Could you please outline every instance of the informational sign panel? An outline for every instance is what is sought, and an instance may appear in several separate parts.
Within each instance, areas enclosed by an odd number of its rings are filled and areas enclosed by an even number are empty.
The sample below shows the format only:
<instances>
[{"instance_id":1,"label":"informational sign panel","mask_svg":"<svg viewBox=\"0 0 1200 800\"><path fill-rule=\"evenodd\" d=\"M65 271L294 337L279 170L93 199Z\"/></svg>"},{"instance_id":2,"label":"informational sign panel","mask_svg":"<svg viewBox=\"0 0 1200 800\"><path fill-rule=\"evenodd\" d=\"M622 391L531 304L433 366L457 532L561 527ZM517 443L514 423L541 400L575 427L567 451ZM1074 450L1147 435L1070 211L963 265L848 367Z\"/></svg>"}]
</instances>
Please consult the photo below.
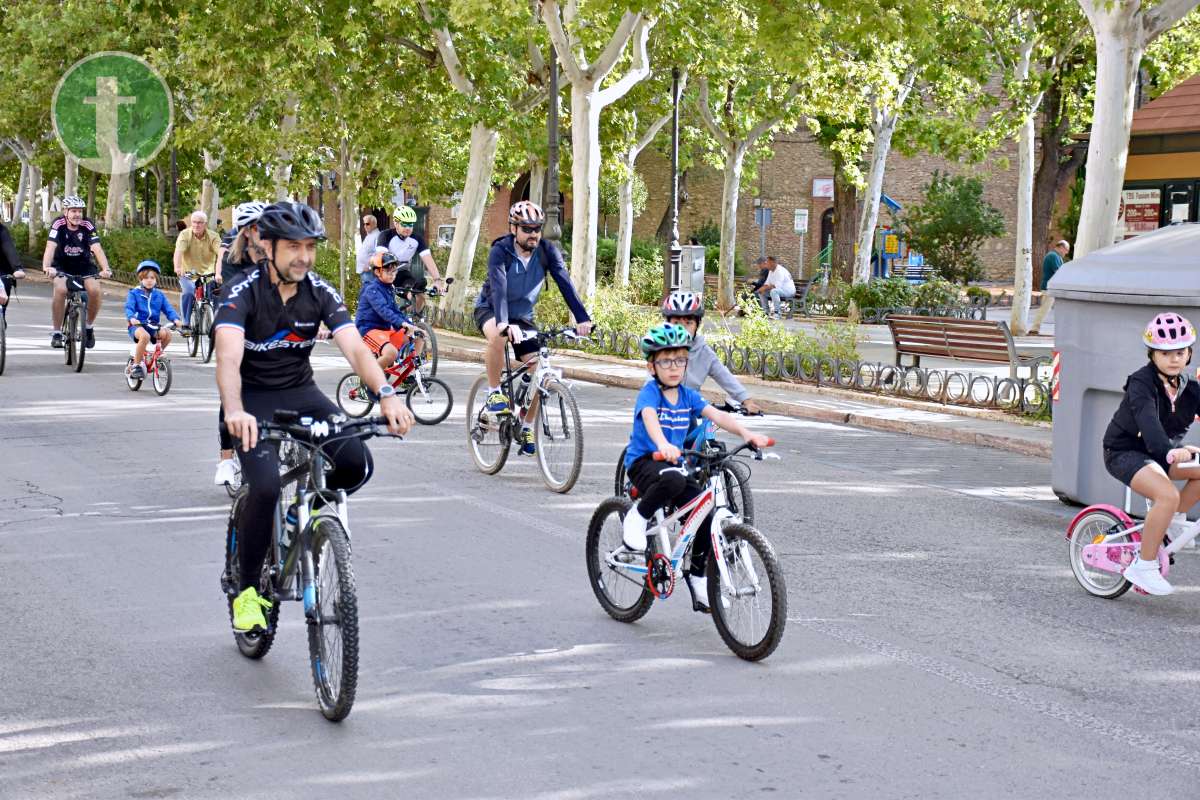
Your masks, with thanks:
<instances>
[{"instance_id":1,"label":"informational sign panel","mask_svg":"<svg viewBox=\"0 0 1200 800\"><path fill-rule=\"evenodd\" d=\"M883 254L886 256L895 257L899 255L900 251L900 239L898 235L894 233L889 232L884 234L883 241Z\"/></svg>"},{"instance_id":2,"label":"informational sign panel","mask_svg":"<svg viewBox=\"0 0 1200 800\"><path fill-rule=\"evenodd\" d=\"M834 178L813 178L812 196L815 198L833 198L834 194Z\"/></svg>"},{"instance_id":3,"label":"informational sign panel","mask_svg":"<svg viewBox=\"0 0 1200 800\"><path fill-rule=\"evenodd\" d=\"M1123 231L1122 238L1128 238L1157 230L1159 226L1161 199L1161 189L1127 189L1122 191L1122 195L1118 230Z\"/></svg>"},{"instance_id":4,"label":"informational sign panel","mask_svg":"<svg viewBox=\"0 0 1200 800\"><path fill-rule=\"evenodd\" d=\"M772 209L767 207L759 207L754 210L754 216L755 224L762 229L768 226L772 223Z\"/></svg>"},{"instance_id":5,"label":"informational sign panel","mask_svg":"<svg viewBox=\"0 0 1200 800\"><path fill-rule=\"evenodd\" d=\"M801 234L807 233L809 220L809 211L806 209L795 209L794 214L794 233Z\"/></svg>"}]
</instances>

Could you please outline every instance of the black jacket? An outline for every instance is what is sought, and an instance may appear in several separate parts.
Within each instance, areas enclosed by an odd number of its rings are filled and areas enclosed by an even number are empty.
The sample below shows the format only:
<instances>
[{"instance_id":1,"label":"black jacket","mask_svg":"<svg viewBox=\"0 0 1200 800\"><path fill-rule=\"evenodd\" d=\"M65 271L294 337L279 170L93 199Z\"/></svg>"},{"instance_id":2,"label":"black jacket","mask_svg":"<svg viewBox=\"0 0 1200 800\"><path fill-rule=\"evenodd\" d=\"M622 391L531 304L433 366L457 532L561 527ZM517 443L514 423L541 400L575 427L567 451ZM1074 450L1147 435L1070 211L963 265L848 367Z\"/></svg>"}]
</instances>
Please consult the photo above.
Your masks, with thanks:
<instances>
[{"instance_id":1,"label":"black jacket","mask_svg":"<svg viewBox=\"0 0 1200 800\"><path fill-rule=\"evenodd\" d=\"M1200 410L1200 384L1181 374L1182 384L1173 406L1153 363L1149 363L1129 376L1124 387L1125 394L1104 435L1103 446L1106 450L1132 450L1146 453L1158 461L1164 462L1168 451L1177 446Z\"/></svg>"},{"instance_id":2,"label":"black jacket","mask_svg":"<svg viewBox=\"0 0 1200 800\"><path fill-rule=\"evenodd\" d=\"M0 222L0 274L10 275L14 272L23 269L22 263L16 249L11 235L8 229L4 224Z\"/></svg>"}]
</instances>

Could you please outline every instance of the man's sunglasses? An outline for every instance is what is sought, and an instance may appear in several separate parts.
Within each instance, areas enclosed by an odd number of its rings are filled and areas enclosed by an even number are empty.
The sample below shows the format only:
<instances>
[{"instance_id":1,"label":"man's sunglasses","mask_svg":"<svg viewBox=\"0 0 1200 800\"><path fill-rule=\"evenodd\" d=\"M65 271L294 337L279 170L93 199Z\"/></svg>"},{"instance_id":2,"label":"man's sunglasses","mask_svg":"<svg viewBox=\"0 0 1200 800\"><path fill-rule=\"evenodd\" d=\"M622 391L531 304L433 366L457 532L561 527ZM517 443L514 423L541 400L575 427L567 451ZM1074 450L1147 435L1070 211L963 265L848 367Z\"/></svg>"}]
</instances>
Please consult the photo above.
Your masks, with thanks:
<instances>
[{"instance_id":1,"label":"man's sunglasses","mask_svg":"<svg viewBox=\"0 0 1200 800\"><path fill-rule=\"evenodd\" d=\"M530 226L526 225L519 225L518 227L521 232L528 234L532 234L539 233L543 230L541 225Z\"/></svg>"}]
</instances>

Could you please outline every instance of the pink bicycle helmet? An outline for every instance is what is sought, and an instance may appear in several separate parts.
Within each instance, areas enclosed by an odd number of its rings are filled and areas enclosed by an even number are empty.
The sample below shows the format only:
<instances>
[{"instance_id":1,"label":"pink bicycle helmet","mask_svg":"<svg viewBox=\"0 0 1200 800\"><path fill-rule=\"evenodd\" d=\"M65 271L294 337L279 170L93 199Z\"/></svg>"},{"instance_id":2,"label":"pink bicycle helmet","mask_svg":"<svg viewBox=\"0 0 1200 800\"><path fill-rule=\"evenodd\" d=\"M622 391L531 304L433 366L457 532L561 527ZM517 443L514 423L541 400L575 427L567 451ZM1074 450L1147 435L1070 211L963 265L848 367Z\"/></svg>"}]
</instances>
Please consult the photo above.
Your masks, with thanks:
<instances>
[{"instance_id":1,"label":"pink bicycle helmet","mask_svg":"<svg viewBox=\"0 0 1200 800\"><path fill-rule=\"evenodd\" d=\"M1143 335L1144 342L1150 349L1165 351L1182 349L1193 346L1196 341L1197 336L1195 327L1186 319L1180 315L1173 312L1167 312L1158 315L1149 323Z\"/></svg>"}]
</instances>

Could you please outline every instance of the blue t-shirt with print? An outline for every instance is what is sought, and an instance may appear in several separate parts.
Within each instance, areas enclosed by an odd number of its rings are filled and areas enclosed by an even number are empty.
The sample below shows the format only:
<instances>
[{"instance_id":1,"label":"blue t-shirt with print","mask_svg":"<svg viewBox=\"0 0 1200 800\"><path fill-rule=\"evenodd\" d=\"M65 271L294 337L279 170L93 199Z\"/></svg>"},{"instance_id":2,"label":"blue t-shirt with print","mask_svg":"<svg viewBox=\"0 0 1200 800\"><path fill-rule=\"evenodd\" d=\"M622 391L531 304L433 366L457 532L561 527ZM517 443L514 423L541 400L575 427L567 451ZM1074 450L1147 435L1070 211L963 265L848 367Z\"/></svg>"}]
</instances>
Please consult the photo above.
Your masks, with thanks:
<instances>
[{"instance_id":1,"label":"blue t-shirt with print","mask_svg":"<svg viewBox=\"0 0 1200 800\"><path fill-rule=\"evenodd\" d=\"M681 385L677 389L678 393L677 404L670 403L655 380L650 379L640 391L635 404L634 423L624 462L626 470L639 458L657 451L658 447L649 436L641 414L643 408L657 409L659 423L667 440L676 447L683 449L689 429L701 418L702 411L709 404L698 391Z\"/></svg>"}]
</instances>

